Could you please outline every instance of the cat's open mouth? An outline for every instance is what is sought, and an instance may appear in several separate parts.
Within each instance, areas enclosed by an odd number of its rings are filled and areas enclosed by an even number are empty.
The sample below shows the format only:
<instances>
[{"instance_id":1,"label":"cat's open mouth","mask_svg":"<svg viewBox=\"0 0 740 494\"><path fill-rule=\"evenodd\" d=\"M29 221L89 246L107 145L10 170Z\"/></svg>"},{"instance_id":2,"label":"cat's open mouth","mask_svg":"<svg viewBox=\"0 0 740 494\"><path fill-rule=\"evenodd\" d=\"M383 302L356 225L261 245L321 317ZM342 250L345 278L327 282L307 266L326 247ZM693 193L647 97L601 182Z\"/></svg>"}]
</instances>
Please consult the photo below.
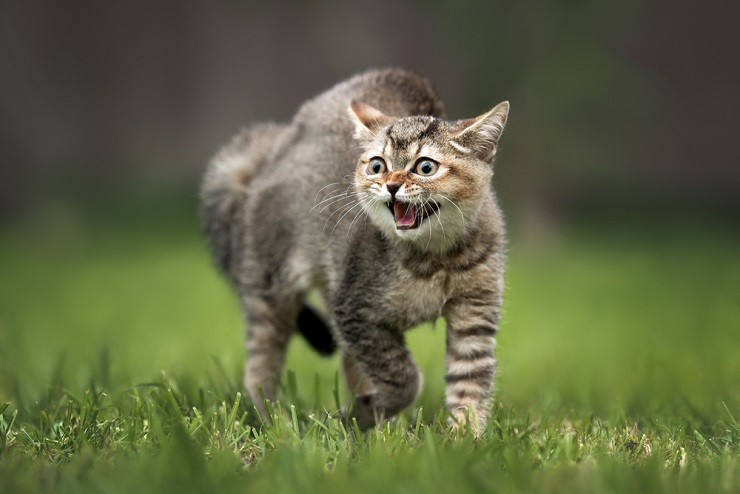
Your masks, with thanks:
<instances>
[{"instance_id":1,"label":"cat's open mouth","mask_svg":"<svg viewBox=\"0 0 740 494\"><path fill-rule=\"evenodd\" d=\"M395 200L391 200L387 204L394 217L397 230L407 230L417 228L421 225L424 220L439 210L439 204L433 201L429 201L422 205L418 205Z\"/></svg>"}]
</instances>

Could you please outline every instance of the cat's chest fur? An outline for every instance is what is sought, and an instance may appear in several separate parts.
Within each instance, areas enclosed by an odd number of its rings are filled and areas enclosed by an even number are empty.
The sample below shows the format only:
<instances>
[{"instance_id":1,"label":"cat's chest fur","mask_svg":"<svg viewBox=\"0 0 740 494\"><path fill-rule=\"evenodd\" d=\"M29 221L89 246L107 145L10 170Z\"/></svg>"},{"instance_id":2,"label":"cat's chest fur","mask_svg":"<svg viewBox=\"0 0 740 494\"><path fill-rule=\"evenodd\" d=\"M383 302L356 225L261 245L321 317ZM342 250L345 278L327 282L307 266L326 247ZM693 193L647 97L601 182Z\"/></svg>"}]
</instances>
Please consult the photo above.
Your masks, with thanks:
<instances>
[{"instance_id":1,"label":"cat's chest fur","mask_svg":"<svg viewBox=\"0 0 740 494\"><path fill-rule=\"evenodd\" d=\"M408 329L419 324L434 320L440 316L444 305L451 296L450 275L443 271L438 272L426 279L421 279L403 266L398 266L397 275L394 280L389 284L386 304L395 319L403 329Z\"/></svg>"}]
</instances>

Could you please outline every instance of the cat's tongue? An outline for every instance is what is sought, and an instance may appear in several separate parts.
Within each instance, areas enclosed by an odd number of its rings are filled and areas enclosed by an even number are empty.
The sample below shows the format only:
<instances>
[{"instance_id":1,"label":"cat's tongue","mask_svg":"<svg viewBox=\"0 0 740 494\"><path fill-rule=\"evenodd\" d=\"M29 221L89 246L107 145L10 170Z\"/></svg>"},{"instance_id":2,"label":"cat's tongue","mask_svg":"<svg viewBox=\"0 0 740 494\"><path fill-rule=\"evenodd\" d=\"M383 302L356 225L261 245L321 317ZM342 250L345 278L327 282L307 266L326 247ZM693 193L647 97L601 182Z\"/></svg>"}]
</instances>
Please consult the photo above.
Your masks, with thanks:
<instances>
[{"instance_id":1,"label":"cat's tongue","mask_svg":"<svg viewBox=\"0 0 740 494\"><path fill-rule=\"evenodd\" d=\"M404 203L397 200L394 204L394 216L395 222L397 227L412 227L415 222L415 208L413 204Z\"/></svg>"}]
</instances>

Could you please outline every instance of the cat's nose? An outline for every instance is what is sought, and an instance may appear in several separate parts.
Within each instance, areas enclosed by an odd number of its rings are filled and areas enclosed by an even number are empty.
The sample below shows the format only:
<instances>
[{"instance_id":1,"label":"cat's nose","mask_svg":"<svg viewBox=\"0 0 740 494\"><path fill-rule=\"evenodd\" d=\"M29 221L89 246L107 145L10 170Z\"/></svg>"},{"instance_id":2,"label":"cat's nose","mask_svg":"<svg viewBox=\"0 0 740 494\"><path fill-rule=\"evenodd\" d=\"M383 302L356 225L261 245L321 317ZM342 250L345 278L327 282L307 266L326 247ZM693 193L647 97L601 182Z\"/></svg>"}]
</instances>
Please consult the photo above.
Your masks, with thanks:
<instances>
[{"instance_id":1,"label":"cat's nose","mask_svg":"<svg viewBox=\"0 0 740 494\"><path fill-rule=\"evenodd\" d=\"M389 182L391 183L386 183L386 186L392 197L393 198L395 199L395 195L396 193L400 188L402 184L397 182Z\"/></svg>"}]
</instances>

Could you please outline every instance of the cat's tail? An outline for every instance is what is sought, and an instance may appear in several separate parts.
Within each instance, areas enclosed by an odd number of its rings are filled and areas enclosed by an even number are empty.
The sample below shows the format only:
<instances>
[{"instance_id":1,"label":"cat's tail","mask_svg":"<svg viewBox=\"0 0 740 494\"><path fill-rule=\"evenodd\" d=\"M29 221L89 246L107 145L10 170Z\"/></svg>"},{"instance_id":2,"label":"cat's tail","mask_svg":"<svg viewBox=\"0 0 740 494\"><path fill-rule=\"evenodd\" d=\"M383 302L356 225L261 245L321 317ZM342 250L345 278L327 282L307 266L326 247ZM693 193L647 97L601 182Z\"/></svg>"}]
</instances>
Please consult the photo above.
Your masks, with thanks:
<instances>
[{"instance_id":1,"label":"cat's tail","mask_svg":"<svg viewBox=\"0 0 740 494\"><path fill-rule=\"evenodd\" d=\"M322 356L328 356L333 354L338 347L331 331L323 319L318 312L308 305L304 304L298 318L297 324L298 330L307 342Z\"/></svg>"},{"instance_id":2,"label":"cat's tail","mask_svg":"<svg viewBox=\"0 0 740 494\"><path fill-rule=\"evenodd\" d=\"M245 226L244 214L249 184L263 163L268 160L277 139L285 127L274 124L262 124L243 130L233 138L231 142L221 149L208 164L200 192L200 203L202 223L216 262L226 275L236 282L237 276L236 270Z\"/></svg>"},{"instance_id":3,"label":"cat's tail","mask_svg":"<svg viewBox=\"0 0 740 494\"><path fill-rule=\"evenodd\" d=\"M285 130L285 126L274 124L262 124L243 130L215 155L208 165L200 191L200 204L202 224L217 264L233 283L237 284L240 255L243 250L242 243L246 227L245 206L249 191L249 184L265 162L269 160L277 142ZM310 345L321 355L331 355L336 349L336 343L329 328L317 311L305 304L299 315L297 323L298 330Z\"/></svg>"}]
</instances>

